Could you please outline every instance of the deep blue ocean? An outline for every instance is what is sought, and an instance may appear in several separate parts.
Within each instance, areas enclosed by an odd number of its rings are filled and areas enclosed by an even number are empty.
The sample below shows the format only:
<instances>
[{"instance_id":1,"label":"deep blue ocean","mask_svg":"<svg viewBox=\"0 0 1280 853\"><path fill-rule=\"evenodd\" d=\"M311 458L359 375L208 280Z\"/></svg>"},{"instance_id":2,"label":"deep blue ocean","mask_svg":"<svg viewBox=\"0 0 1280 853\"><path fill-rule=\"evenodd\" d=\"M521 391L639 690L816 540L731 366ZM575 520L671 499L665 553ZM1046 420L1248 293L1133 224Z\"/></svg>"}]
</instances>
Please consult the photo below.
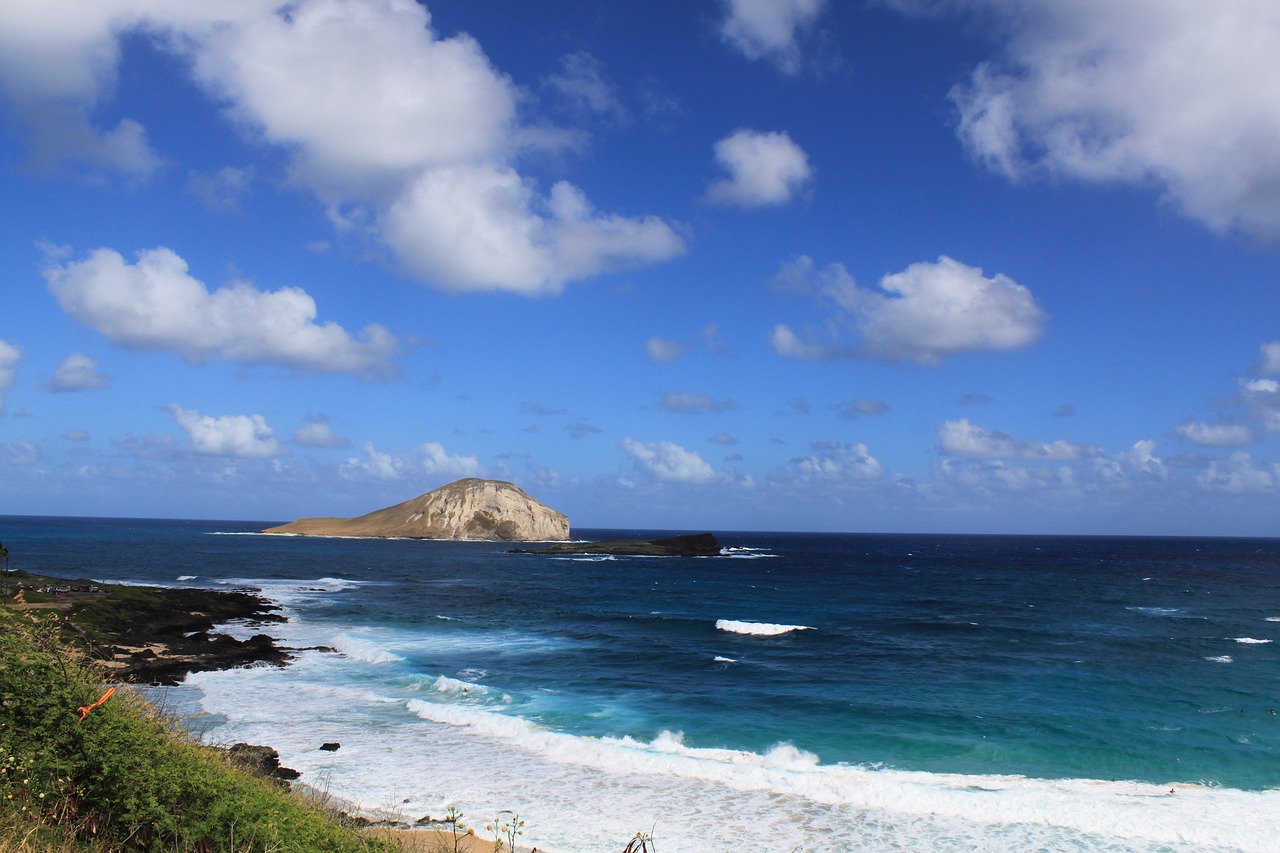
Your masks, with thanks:
<instances>
[{"instance_id":1,"label":"deep blue ocean","mask_svg":"<svg viewBox=\"0 0 1280 853\"><path fill-rule=\"evenodd\" d=\"M269 743L312 784L367 809L413 819L455 806L481 827L505 808L525 817L527 842L554 853L617 852L637 830L651 833L661 851L1043 850L1280 850L1280 626L1280 539L1242 539L750 533L718 532L724 555L710 558L570 558L508 553L509 544L256 536L269 523L1 517L0 534L16 569L109 581L259 590L282 606L290 622L265 629L301 651L293 665L199 674L154 695L210 741ZM580 538L649 537L663 531L574 530ZM317 749L326 740L343 744L336 753ZM232 625L238 635L264 629Z\"/></svg>"}]
</instances>

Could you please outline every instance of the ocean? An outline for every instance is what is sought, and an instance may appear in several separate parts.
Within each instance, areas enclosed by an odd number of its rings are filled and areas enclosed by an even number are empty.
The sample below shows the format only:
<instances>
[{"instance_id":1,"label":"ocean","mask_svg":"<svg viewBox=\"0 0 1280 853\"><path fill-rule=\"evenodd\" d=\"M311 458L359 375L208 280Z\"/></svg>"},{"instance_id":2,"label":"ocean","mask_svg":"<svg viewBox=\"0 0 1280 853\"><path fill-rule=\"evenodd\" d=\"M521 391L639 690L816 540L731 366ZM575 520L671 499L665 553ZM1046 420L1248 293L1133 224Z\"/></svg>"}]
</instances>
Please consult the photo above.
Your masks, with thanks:
<instances>
[{"instance_id":1,"label":"ocean","mask_svg":"<svg viewBox=\"0 0 1280 853\"><path fill-rule=\"evenodd\" d=\"M409 821L455 808L480 829L508 809L526 820L524 842L555 853L618 853L636 832L649 833L659 851L1274 851L1280 842L1280 539L831 534L717 532L723 556L704 558L571 558L509 553L510 544L262 536L262 522L0 517L0 539L11 549L13 569L107 581L258 590L284 608L288 623L231 632L269 632L300 651L292 665L197 674L152 696L210 742L269 744L313 786L370 810ZM652 537L665 531L574 530L582 538Z\"/></svg>"}]
</instances>

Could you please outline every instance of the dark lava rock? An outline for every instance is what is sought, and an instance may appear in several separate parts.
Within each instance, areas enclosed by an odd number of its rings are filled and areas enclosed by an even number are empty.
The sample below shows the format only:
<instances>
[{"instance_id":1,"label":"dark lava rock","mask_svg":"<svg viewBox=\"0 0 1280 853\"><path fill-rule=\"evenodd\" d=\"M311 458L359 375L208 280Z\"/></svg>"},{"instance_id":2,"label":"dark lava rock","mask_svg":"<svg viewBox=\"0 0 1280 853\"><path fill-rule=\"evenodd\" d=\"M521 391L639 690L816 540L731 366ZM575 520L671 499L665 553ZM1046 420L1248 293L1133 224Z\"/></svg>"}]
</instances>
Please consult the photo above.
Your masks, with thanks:
<instances>
[{"instance_id":1,"label":"dark lava rock","mask_svg":"<svg viewBox=\"0 0 1280 853\"><path fill-rule=\"evenodd\" d=\"M231 746L228 750L229 757L233 762L273 781L283 786L287 786L288 782L301 776L300 771L280 765L278 752L271 747L238 743Z\"/></svg>"},{"instance_id":2,"label":"dark lava rock","mask_svg":"<svg viewBox=\"0 0 1280 853\"><path fill-rule=\"evenodd\" d=\"M712 533L701 533L646 540L607 540L595 542L572 542L556 543L533 549L514 549L509 553L521 553L567 555L669 556L719 556L722 548Z\"/></svg>"}]
</instances>

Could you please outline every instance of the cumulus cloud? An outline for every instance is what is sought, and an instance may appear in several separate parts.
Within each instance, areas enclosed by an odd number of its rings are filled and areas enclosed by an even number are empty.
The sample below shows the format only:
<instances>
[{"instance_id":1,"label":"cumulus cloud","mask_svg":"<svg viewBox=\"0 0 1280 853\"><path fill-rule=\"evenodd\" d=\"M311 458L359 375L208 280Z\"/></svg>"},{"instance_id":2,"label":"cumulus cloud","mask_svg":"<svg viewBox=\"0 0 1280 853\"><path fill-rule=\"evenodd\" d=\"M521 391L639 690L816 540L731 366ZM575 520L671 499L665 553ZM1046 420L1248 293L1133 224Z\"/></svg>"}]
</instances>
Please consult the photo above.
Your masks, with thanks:
<instances>
[{"instance_id":1,"label":"cumulus cloud","mask_svg":"<svg viewBox=\"0 0 1280 853\"><path fill-rule=\"evenodd\" d=\"M382 235L409 272L450 291L508 291L533 296L559 293L567 282L613 270L666 260L685 251L683 242L665 222L655 217L631 218L597 213L580 190L567 182L557 182L544 199L529 182L510 167L484 163L425 171L406 185L403 193L386 209L381 221Z\"/></svg>"},{"instance_id":2,"label":"cumulus cloud","mask_svg":"<svg viewBox=\"0 0 1280 853\"><path fill-rule=\"evenodd\" d=\"M853 355L934 365L949 357L974 351L1000 351L1028 346L1039 338L1046 318L1028 288L1001 274L986 278L982 271L942 255L936 263L920 262L881 279L878 291L860 288L841 263L817 270L809 257L802 257L784 267L778 277L791 290L804 286L835 304L855 327L861 343L855 348L841 346L837 341L819 342L806 341L786 324L776 325L770 339L777 354L794 358L825 358Z\"/></svg>"},{"instance_id":3,"label":"cumulus cloud","mask_svg":"<svg viewBox=\"0 0 1280 853\"><path fill-rule=\"evenodd\" d=\"M695 452L687 450L679 445L668 441L650 442L640 442L628 437L623 439L620 446L626 454L632 458L638 468L653 479L662 482L693 484L701 484L713 482L716 478L715 469Z\"/></svg>"},{"instance_id":4,"label":"cumulus cloud","mask_svg":"<svg viewBox=\"0 0 1280 853\"><path fill-rule=\"evenodd\" d=\"M428 10L408 0L307 0L291 5L288 15L271 14L194 41L198 80L230 102L241 122L294 153L293 178L330 204L366 207L379 235L408 273L428 283L455 291L504 290L527 294L557 293L565 283L610 270L665 260L684 251L684 243L666 223L655 217L630 218L596 212L579 189L561 181L544 195L510 164L524 148L556 142L518 124L516 85L492 65L478 43L466 34L441 39L431 28ZM575 76L564 81L580 97L587 96L587 63L579 61Z\"/></svg>"},{"instance_id":5,"label":"cumulus cloud","mask_svg":"<svg viewBox=\"0 0 1280 853\"><path fill-rule=\"evenodd\" d=\"M98 373L96 361L76 351L70 355L56 368L51 381L51 388L56 391L72 391L102 388L109 382L109 377Z\"/></svg>"},{"instance_id":6,"label":"cumulus cloud","mask_svg":"<svg viewBox=\"0 0 1280 853\"><path fill-rule=\"evenodd\" d=\"M299 446L321 448L340 448L350 446L350 441L345 437L333 431L327 416L313 416L308 418L308 422L302 426L294 429L292 433L294 442Z\"/></svg>"},{"instance_id":7,"label":"cumulus cloud","mask_svg":"<svg viewBox=\"0 0 1280 853\"><path fill-rule=\"evenodd\" d=\"M484 472L476 457L451 454L438 442L425 443L405 453L391 454L378 451L371 442L365 442L362 447L365 453L365 458L349 457L339 466L339 473L344 479L392 481L418 478L422 476L440 477L449 479L479 475Z\"/></svg>"},{"instance_id":8,"label":"cumulus cloud","mask_svg":"<svg viewBox=\"0 0 1280 853\"><path fill-rule=\"evenodd\" d=\"M136 121L125 117L109 128L94 124L93 113L112 91L120 52L117 35L131 14L118 4L89 2L53 4L6 3L0 11L0 91L15 109L18 129L25 135L30 164L39 170L67 166L91 178L110 173L145 179L159 169L163 162L149 145L144 127Z\"/></svg>"},{"instance_id":9,"label":"cumulus cloud","mask_svg":"<svg viewBox=\"0 0 1280 853\"><path fill-rule=\"evenodd\" d=\"M1071 461L1099 457L1103 454L1097 447L1059 440L1051 442L1024 441L1015 439L1004 433L985 429L972 424L966 419L945 421L938 429L939 447L943 453L956 456L981 459L1003 459L1057 461Z\"/></svg>"},{"instance_id":10,"label":"cumulus cloud","mask_svg":"<svg viewBox=\"0 0 1280 853\"><path fill-rule=\"evenodd\" d=\"M785 470L787 478L794 482L805 483L832 483L869 482L881 479L885 472L884 466L870 454L867 445L862 443L850 444L836 441L814 443L811 448L814 453L791 459Z\"/></svg>"},{"instance_id":11,"label":"cumulus cloud","mask_svg":"<svg viewBox=\"0 0 1280 853\"><path fill-rule=\"evenodd\" d=\"M203 415L196 411L184 409L175 404L170 404L167 409L173 419L187 434L196 452L200 454L241 459L260 459L278 456L287 452L260 414L213 416Z\"/></svg>"},{"instance_id":12,"label":"cumulus cloud","mask_svg":"<svg viewBox=\"0 0 1280 853\"><path fill-rule=\"evenodd\" d=\"M706 395L695 392L665 393L659 403L659 407L667 411L681 413L694 413L706 411L726 411L734 408L736 403L731 399L718 401Z\"/></svg>"},{"instance_id":13,"label":"cumulus cloud","mask_svg":"<svg viewBox=\"0 0 1280 853\"><path fill-rule=\"evenodd\" d=\"M1081 2L1028 4L1014 0L981 0L940 5L995 13L1005 45L1001 57L976 67L969 81L951 91L960 113L959 135L972 154L990 168L1013 179L1039 175L1063 175L1088 181L1156 185L1185 214L1220 232L1238 231L1268 239L1280 238L1280 110L1280 8L1271 0L1239 0L1229 3L1087 0Z\"/></svg>"},{"instance_id":14,"label":"cumulus cloud","mask_svg":"<svg viewBox=\"0 0 1280 853\"><path fill-rule=\"evenodd\" d=\"M1206 447L1238 447L1252 442L1254 438L1253 431L1244 425L1224 424L1208 424L1197 422L1175 425L1175 433L1199 446Z\"/></svg>"},{"instance_id":15,"label":"cumulus cloud","mask_svg":"<svg viewBox=\"0 0 1280 853\"><path fill-rule=\"evenodd\" d=\"M49 263L43 274L63 310L76 320L95 329L116 344L133 349L175 351L192 363L217 359L246 364L278 364L313 373L351 373L370 378L395 373L396 338L381 325L367 325L358 340L333 322L316 323L316 302L299 287L263 292L244 282L210 292L203 283L189 275L186 262L172 250L162 247L140 252L136 263L130 264L115 250L98 248L83 262Z\"/></svg>"},{"instance_id":16,"label":"cumulus cloud","mask_svg":"<svg viewBox=\"0 0 1280 853\"><path fill-rule=\"evenodd\" d=\"M22 357L22 351L19 347L0 339L0 414L4 414L5 408L4 395L11 389L16 373L16 367Z\"/></svg>"},{"instance_id":17,"label":"cumulus cloud","mask_svg":"<svg viewBox=\"0 0 1280 853\"><path fill-rule=\"evenodd\" d=\"M494 67L477 41L464 33L443 39L432 28L428 9L412 0L299 0L289 3L162 4L149 0L63 0L54 11L44 4L0 6L0 85L43 134L31 146L58 159L73 145L82 160L103 161L139 174L154 170L156 162L138 122L127 119L110 131L91 128L88 118L111 90L121 56L120 39L141 32L162 35L154 42L179 55L199 86L226 107L226 114L248 135L287 154L292 183L315 194L341 231L352 222L363 223L359 232L389 248L405 271L427 283L453 290L508 290L526 294L558 292L565 283L605 271L664 260L684 252L684 242L667 223L655 217L632 218L595 212L576 187L563 183L544 193L511 165L530 149L567 146L574 134L520 123L518 85ZM222 174L194 190L211 189L215 203L227 201L238 175ZM579 97L587 94L585 64L572 79Z\"/></svg>"},{"instance_id":18,"label":"cumulus cloud","mask_svg":"<svg viewBox=\"0 0 1280 853\"><path fill-rule=\"evenodd\" d=\"M1249 454L1244 452L1235 452L1226 460L1211 460L1205 471L1198 475L1197 480L1205 489L1233 494L1248 494L1273 493L1280 481L1280 466L1273 464L1255 464Z\"/></svg>"},{"instance_id":19,"label":"cumulus cloud","mask_svg":"<svg viewBox=\"0 0 1280 853\"><path fill-rule=\"evenodd\" d=\"M725 16L721 24L720 32L724 41L749 59L770 61L785 73L796 74L802 66L800 36L814 24L824 7L827 0L724 0Z\"/></svg>"},{"instance_id":20,"label":"cumulus cloud","mask_svg":"<svg viewBox=\"0 0 1280 853\"><path fill-rule=\"evenodd\" d=\"M729 177L713 182L708 191L708 199L713 203L738 206L746 208L785 204L811 179L812 172L806 153L784 132L761 132L748 129L740 129L715 143L715 160L729 173Z\"/></svg>"},{"instance_id":21,"label":"cumulus cloud","mask_svg":"<svg viewBox=\"0 0 1280 853\"><path fill-rule=\"evenodd\" d=\"M1280 381L1268 378L1241 381L1241 396L1250 416L1269 432L1280 431Z\"/></svg>"}]
</instances>

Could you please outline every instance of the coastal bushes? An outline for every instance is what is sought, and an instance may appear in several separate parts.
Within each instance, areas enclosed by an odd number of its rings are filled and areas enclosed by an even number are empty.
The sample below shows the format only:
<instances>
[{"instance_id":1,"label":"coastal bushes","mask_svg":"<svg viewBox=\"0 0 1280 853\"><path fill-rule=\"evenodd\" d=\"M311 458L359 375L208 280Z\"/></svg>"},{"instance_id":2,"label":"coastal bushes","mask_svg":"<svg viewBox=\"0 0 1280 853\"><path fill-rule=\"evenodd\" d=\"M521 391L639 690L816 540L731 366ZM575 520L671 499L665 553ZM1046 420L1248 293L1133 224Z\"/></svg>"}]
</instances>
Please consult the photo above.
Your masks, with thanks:
<instances>
[{"instance_id":1,"label":"coastal bushes","mask_svg":"<svg viewBox=\"0 0 1280 853\"><path fill-rule=\"evenodd\" d=\"M63 641L59 615L50 611L0 609L0 853L35 851L190 851L220 853L393 850L393 845L364 837L269 781L233 765L222 751L200 745L138 696L123 690L104 699L103 672Z\"/></svg>"}]
</instances>

